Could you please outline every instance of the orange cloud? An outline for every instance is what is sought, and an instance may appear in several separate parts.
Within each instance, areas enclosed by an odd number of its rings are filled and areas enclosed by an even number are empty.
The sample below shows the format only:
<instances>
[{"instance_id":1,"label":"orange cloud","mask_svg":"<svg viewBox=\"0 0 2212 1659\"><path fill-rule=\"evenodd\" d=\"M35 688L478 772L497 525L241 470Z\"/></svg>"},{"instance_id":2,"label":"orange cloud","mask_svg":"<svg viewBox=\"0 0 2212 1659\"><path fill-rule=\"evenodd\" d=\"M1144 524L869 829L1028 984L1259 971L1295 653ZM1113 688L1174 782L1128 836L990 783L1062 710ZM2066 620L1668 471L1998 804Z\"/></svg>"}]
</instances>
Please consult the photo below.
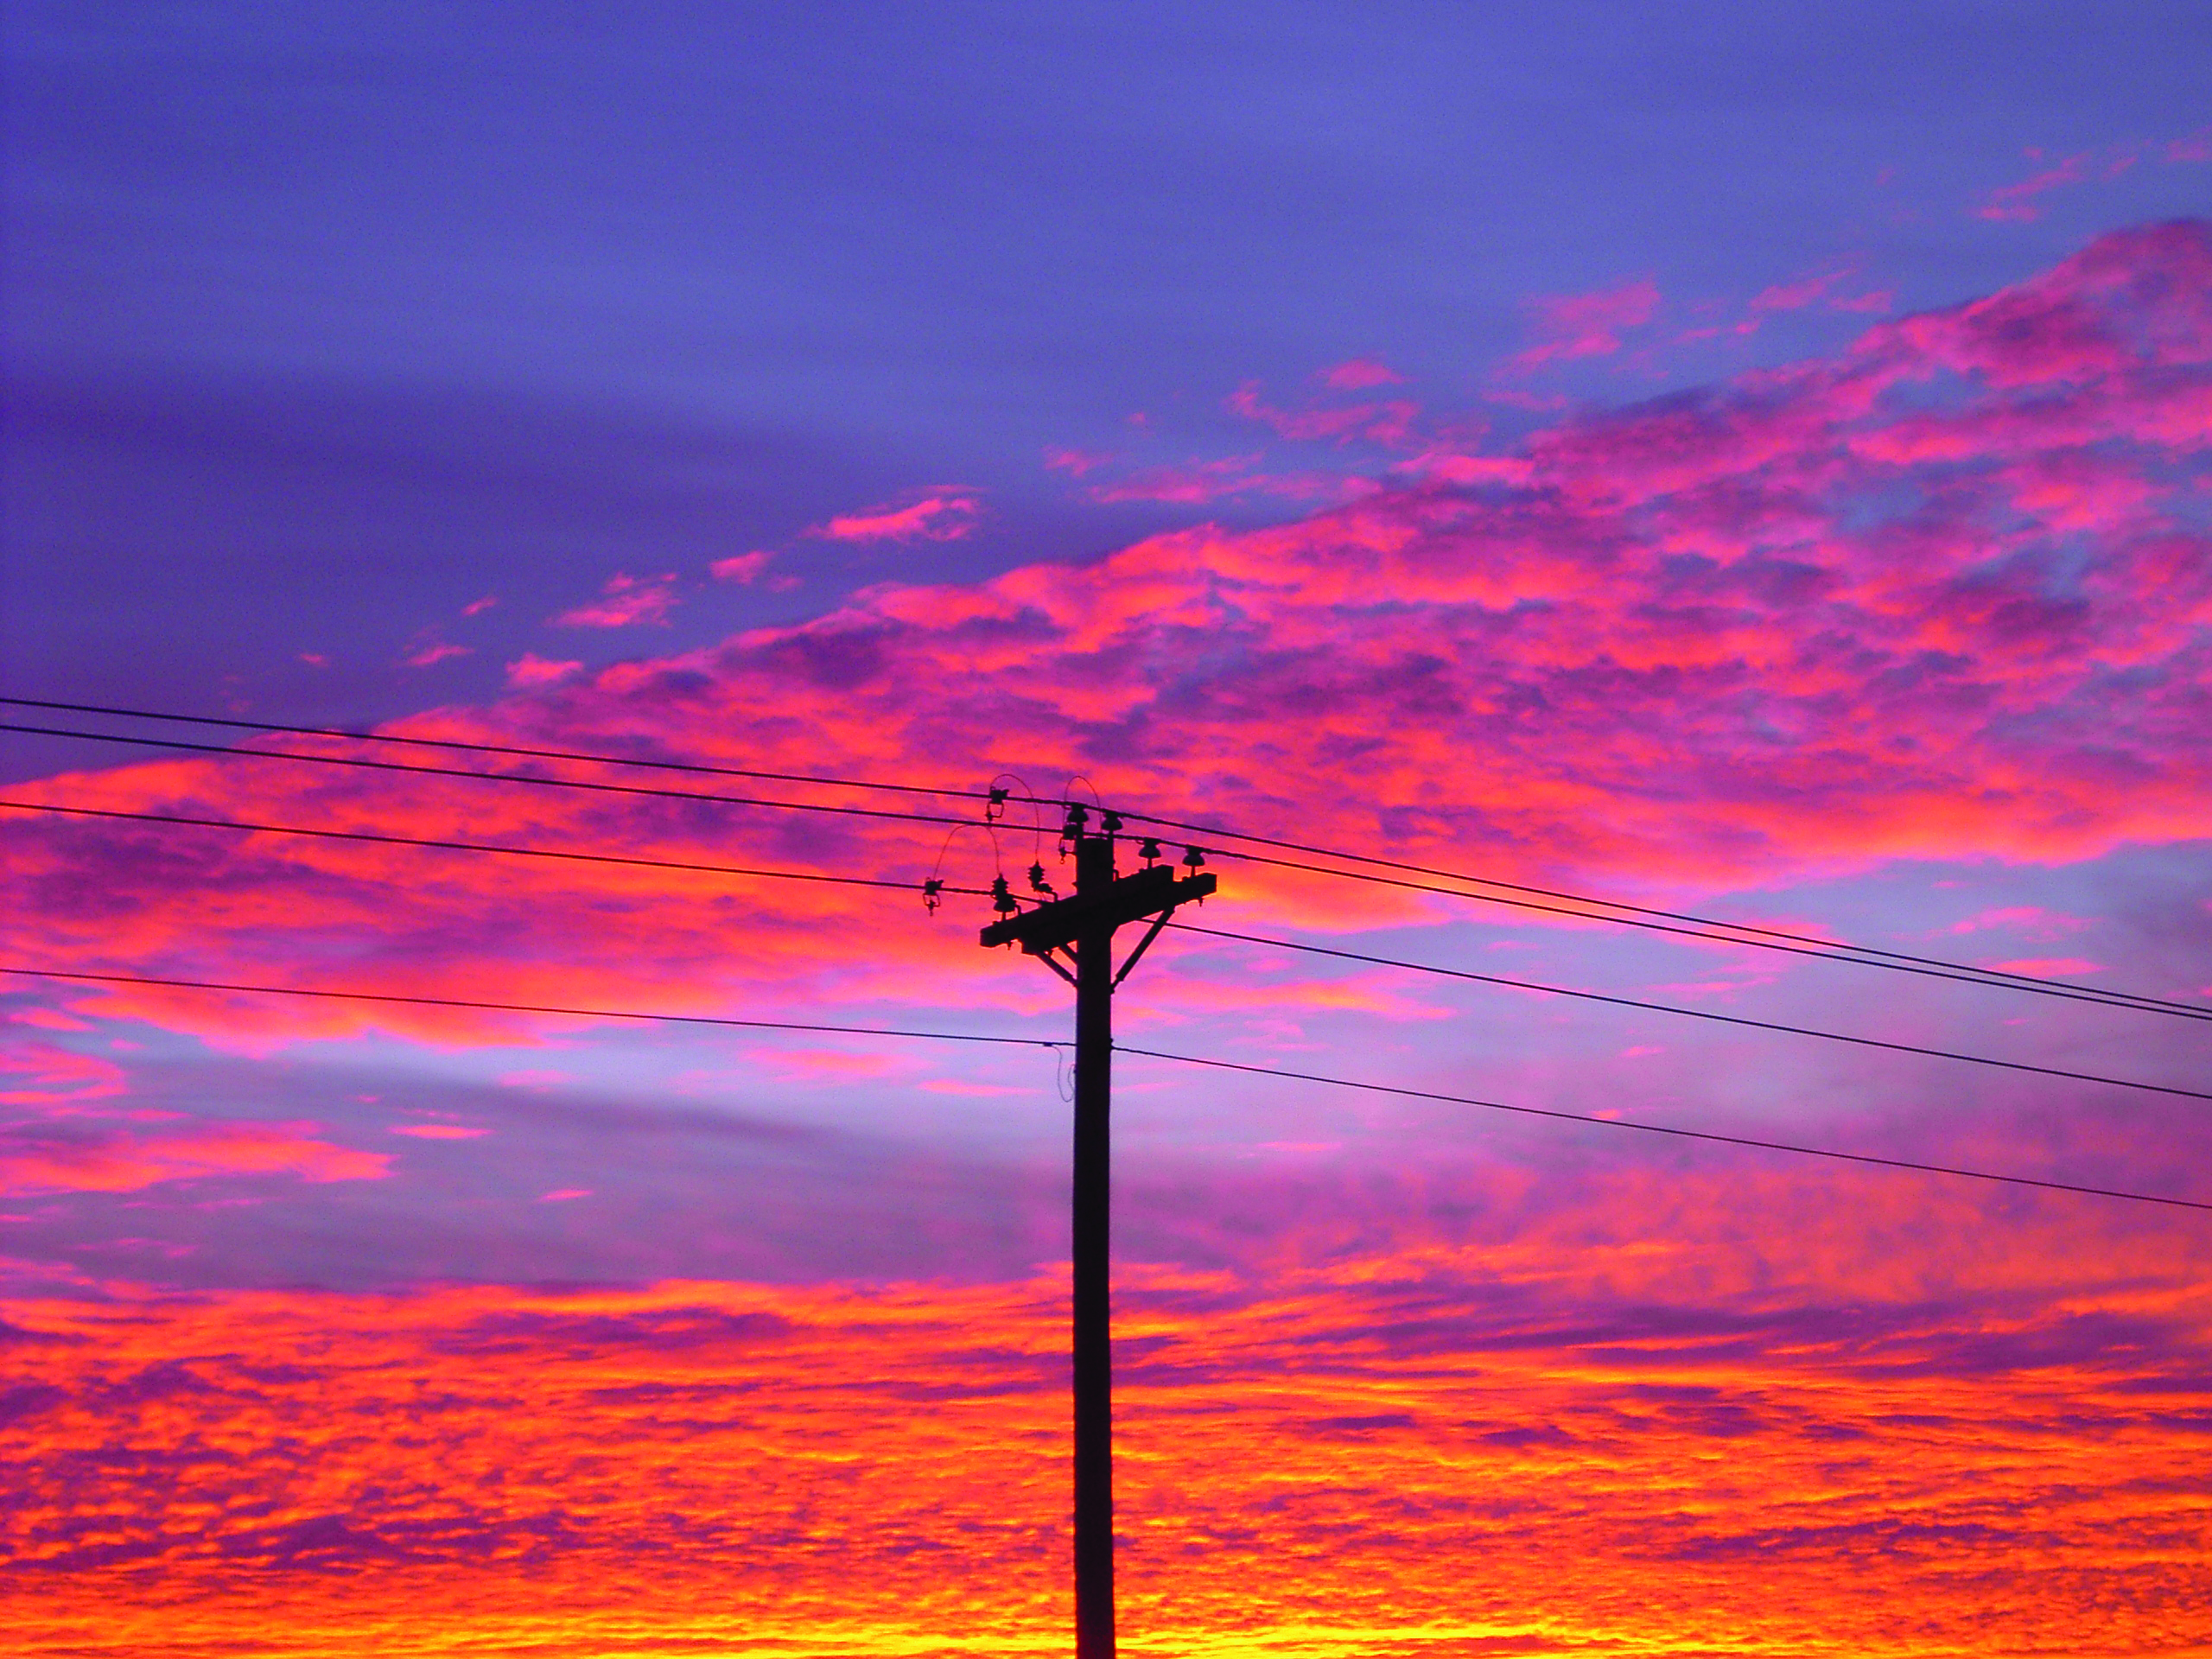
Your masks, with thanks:
<instances>
[{"instance_id":1,"label":"orange cloud","mask_svg":"<svg viewBox=\"0 0 2212 1659\"><path fill-rule=\"evenodd\" d=\"M1117 1277L1120 1586L1124 1639L1172 1651L1421 1652L1478 1642L1496 1651L1924 1653L2044 1649L2151 1656L2212 1639L2195 1571L2209 1541L2192 1496L2208 1483L2204 1230L2065 1203L1990 1205L1945 1189L1661 1172L1576 1181L1575 1200L1541 1211L1505 1172L1480 1189L1398 1192L1395 1209L1275 1229L1226 1264L1124 1262ZM558 1644L583 1652L728 1647L883 1655L945 1650L1014 1656L1065 1643L1068 1621L1065 1274L1014 1282L793 1286L688 1281L560 1289L451 1284L373 1295L244 1289L160 1297L124 1283L7 1301L6 1537L23 1579L4 1627L31 1651L239 1651L278 1629L300 1656L358 1651L364 1628L390 1653ZM1314 1209L1313 1155L1278 1147L1277 1180ZM1927 1237L1975 1239L1979 1249L1929 1251Z\"/></svg>"}]
</instances>

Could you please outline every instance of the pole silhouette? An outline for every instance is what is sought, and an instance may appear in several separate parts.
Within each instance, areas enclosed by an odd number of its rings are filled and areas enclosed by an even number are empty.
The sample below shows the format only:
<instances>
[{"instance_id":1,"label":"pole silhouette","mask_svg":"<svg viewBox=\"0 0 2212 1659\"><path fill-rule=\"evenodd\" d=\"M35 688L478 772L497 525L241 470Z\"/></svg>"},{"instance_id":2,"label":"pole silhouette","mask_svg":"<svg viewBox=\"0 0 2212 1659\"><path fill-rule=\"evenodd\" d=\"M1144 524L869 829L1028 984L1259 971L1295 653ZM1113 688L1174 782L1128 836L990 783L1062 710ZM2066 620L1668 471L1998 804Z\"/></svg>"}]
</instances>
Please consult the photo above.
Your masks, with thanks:
<instances>
[{"instance_id":1,"label":"pole silhouette","mask_svg":"<svg viewBox=\"0 0 2212 1659\"><path fill-rule=\"evenodd\" d=\"M1075 986L1077 1001L1072 1176L1074 1540L1077 1659L1114 1659L1115 1627L1110 1322L1111 1109L1112 1007L1114 993L1179 904L1205 898L1217 885L1195 849L1185 849L1186 878L1160 862L1157 840L1145 837L1139 852L1145 867L1127 876L1116 875L1115 858L1120 818L1104 812L1097 832L1087 830L1087 809L1072 806L1063 835L1076 863L1076 893L1020 912L1002 875L994 884L995 900L1004 919L982 930L984 946L1016 944ZM1153 924L1117 970L1113 960L1113 937L1122 925L1146 918ZM1032 887L1046 893L1041 866L1031 867Z\"/></svg>"}]
</instances>

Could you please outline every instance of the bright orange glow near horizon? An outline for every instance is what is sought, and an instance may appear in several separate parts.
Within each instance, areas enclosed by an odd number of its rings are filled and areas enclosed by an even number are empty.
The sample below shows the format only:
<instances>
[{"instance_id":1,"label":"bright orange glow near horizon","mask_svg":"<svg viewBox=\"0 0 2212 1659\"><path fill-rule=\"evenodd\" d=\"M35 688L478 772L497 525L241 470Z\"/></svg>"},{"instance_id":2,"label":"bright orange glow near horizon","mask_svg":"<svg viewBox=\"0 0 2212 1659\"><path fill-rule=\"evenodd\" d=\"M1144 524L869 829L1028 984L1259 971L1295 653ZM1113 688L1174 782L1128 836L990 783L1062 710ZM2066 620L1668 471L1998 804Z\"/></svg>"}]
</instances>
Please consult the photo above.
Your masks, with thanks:
<instances>
[{"instance_id":1,"label":"bright orange glow near horizon","mask_svg":"<svg viewBox=\"0 0 2212 1659\"><path fill-rule=\"evenodd\" d=\"M1585 1211L1513 1247L1455 1247L1408 1233L1377 1255L1295 1241L1241 1273L1133 1268L1121 1276L1118 1480L1125 1643L1138 1653L1460 1655L1579 1651L1885 1656L2198 1652L2206 1629L2212 1420L2202 1229L2118 1224L2081 1203L1977 1205L1940 1189L1848 1191L1742 1177L1586 1190ZM240 1291L10 1304L13 1586L2 1625L25 1656L547 1653L1033 1654L1065 1645L1065 1280L772 1287L705 1281L551 1290L462 1285L386 1295ZM1900 1270L1904 1237L1971 1230L1984 1262ZM1681 1223L1726 1192L1738 1228Z\"/></svg>"}]
</instances>

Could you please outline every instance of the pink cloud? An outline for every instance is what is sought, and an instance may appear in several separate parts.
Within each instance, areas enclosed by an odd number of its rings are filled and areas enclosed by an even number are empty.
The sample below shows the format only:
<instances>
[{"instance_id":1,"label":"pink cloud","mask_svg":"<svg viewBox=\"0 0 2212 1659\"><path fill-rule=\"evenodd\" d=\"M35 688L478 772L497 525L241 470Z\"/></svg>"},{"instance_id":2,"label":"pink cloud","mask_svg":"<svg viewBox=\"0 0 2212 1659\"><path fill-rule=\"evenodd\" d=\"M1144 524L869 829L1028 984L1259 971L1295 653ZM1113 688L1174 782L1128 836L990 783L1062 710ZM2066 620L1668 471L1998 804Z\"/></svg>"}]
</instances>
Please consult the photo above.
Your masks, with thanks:
<instances>
[{"instance_id":1,"label":"pink cloud","mask_svg":"<svg viewBox=\"0 0 2212 1659\"><path fill-rule=\"evenodd\" d=\"M41 1029L74 1033L94 1029L92 1023L56 1010L41 1007L28 1007L13 1011L6 1016L10 1023L22 1024ZM0 1052L0 1065L8 1064L4 1052Z\"/></svg>"},{"instance_id":2,"label":"pink cloud","mask_svg":"<svg viewBox=\"0 0 2212 1659\"><path fill-rule=\"evenodd\" d=\"M422 645L401 658L404 666L420 669L427 668L445 660L472 654L472 648L451 643L433 641Z\"/></svg>"},{"instance_id":3,"label":"pink cloud","mask_svg":"<svg viewBox=\"0 0 2212 1659\"><path fill-rule=\"evenodd\" d=\"M709 566L711 575L716 580L747 584L753 583L764 573L772 556L769 551L756 550L716 560Z\"/></svg>"},{"instance_id":4,"label":"pink cloud","mask_svg":"<svg viewBox=\"0 0 2212 1659\"><path fill-rule=\"evenodd\" d=\"M1314 378L1320 384L1332 391L1359 391L1385 385L1403 384L1406 378L1379 360L1373 359L1353 359L1318 371Z\"/></svg>"},{"instance_id":5,"label":"pink cloud","mask_svg":"<svg viewBox=\"0 0 2212 1659\"><path fill-rule=\"evenodd\" d=\"M837 517L809 533L839 541L907 540L917 539L955 540L971 533L982 512L980 494L953 486L937 486L908 506Z\"/></svg>"},{"instance_id":6,"label":"pink cloud","mask_svg":"<svg viewBox=\"0 0 2212 1659\"><path fill-rule=\"evenodd\" d=\"M2162 157L2168 164L2196 163L2212 162L2212 126L2165 144Z\"/></svg>"},{"instance_id":7,"label":"pink cloud","mask_svg":"<svg viewBox=\"0 0 2212 1659\"><path fill-rule=\"evenodd\" d=\"M1760 291L1746 303L1745 316L1728 332L1749 334L1756 331L1769 316L1803 310L1816 305L1833 312L1864 315L1878 314L1890 310L1895 299L1892 292L1883 290L1852 295L1838 291L1857 274L1854 267L1847 265L1793 281L1772 285ZM1709 334L1718 330L1693 331Z\"/></svg>"},{"instance_id":8,"label":"pink cloud","mask_svg":"<svg viewBox=\"0 0 2212 1659\"><path fill-rule=\"evenodd\" d=\"M327 658L324 654L315 652L300 652L297 657L297 660L310 666L321 667L327 667Z\"/></svg>"},{"instance_id":9,"label":"pink cloud","mask_svg":"<svg viewBox=\"0 0 2212 1659\"><path fill-rule=\"evenodd\" d=\"M71 1106L122 1094L126 1085L125 1073L111 1061L42 1041L20 1041L0 1045L0 1103L52 1108ZM62 1030L84 1029L83 1023L55 1024L67 1016L48 1015L46 1010L30 1009L14 1016L22 1024Z\"/></svg>"},{"instance_id":10,"label":"pink cloud","mask_svg":"<svg viewBox=\"0 0 2212 1659\"><path fill-rule=\"evenodd\" d=\"M287 1175L314 1184L385 1179L390 1156L339 1147L315 1138L315 1124L209 1121L181 1133L156 1135L108 1134L89 1138L16 1133L0 1141L0 1193L16 1195L42 1192L132 1191L172 1180Z\"/></svg>"},{"instance_id":11,"label":"pink cloud","mask_svg":"<svg viewBox=\"0 0 2212 1659\"><path fill-rule=\"evenodd\" d=\"M2082 931L2091 925L2085 919L2031 906L2014 906L1990 908L1952 925L1947 931L1953 935L1961 935L2003 927L2032 938L2050 939Z\"/></svg>"},{"instance_id":12,"label":"pink cloud","mask_svg":"<svg viewBox=\"0 0 2212 1659\"><path fill-rule=\"evenodd\" d=\"M1146 469L1115 483L1093 486L1086 493L1099 503L1147 501L1171 505L1195 505L1246 494L1264 494L1294 501L1320 504L1356 499L1378 487L1372 480L1356 475L1315 472L1267 473L1255 470L1261 457L1250 454Z\"/></svg>"},{"instance_id":13,"label":"pink cloud","mask_svg":"<svg viewBox=\"0 0 2212 1659\"><path fill-rule=\"evenodd\" d=\"M2079 957L2034 957L2011 959L1983 964L1999 971L2039 976L2083 976L2103 971L2105 964Z\"/></svg>"},{"instance_id":14,"label":"pink cloud","mask_svg":"<svg viewBox=\"0 0 2212 1659\"><path fill-rule=\"evenodd\" d=\"M518 689L550 684L580 671L583 665L580 661L546 659L526 652L521 658L506 664L505 672L508 684Z\"/></svg>"},{"instance_id":15,"label":"pink cloud","mask_svg":"<svg viewBox=\"0 0 2212 1659\"><path fill-rule=\"evenodd\" d=\"M475 616L497 606L499 601L496 594L486 594L463 607L461 613L464 618Z\"/></svg>"},{"instance_id":16,"label":"pink cloud","mask_svg":"<svg viewBox=\"0 0 2212 1659\"><path fill-rule=\"evenodd\" d=\"M1183 505L1198 505L1257 487L1254 473L1261 458L1255 454L1147 469L1114 484L1092 486L1089 492L1092 499L1103 503L1147 501Z\"/></svg>"},{"instance_id":17,"label":"pink cloud","mask_svg":"<svg viewBox=\"0 0 2212 1659\"><path fill-rule=\"evenodd\" d=\"M1840 270L1824 273L1790 283L1772 285L1760 291L1748 302L1747 309L1753 316L1802 309L1824 298L1837 282L1847 274Z\"/></svg>"},{"instance_id":18,"label":"pink cloud","mask_svg":"<svg viewBox=\"0 0 2212 1659\"><path fill-rule=\"evenodd\" d=\"M884 1077L899 1068L897 1058L880 1052L830 1048L765 1048L747 1051L747 1058L759 1065L796 1077L832 1079Z\"/></svg>"},{"instance_id":19,"label":"pink cloud","mask_svg":"<svg viewBox=\"0 0 2212 1659\"><path fill-rule=\"evenodd\" d=\"M554 1203L571 1201L594 1196L594 1189L563 1188L550 1191L543 1194L537 1201L541 1203Z\"/></svg>"},{"instance_id":20,"label":"pink cloud","mask_svg":"<svg viewBox=\"0 0 2212 1659\"><path fill-rule=\"evenodd\" d=\"M978 583L874 586L831 613L603 671L562 696L426 714L403 730L729 758L747 766L912 779L1087 772L1107 793L1168 814L1553 885L1657 892L1835 875L1903 858L2056 861L2212 835L2212 750L2202 739L2212 677L2212 542L2202 525L2212 431L2212 232L2183 223L2115 233L2027 281L1969 302L1868 326L1850 346L1653 404L1551 421L1510 456L1463 456L1287 524L1160 534L1084 564L1027 563ZM436 866L442 931L426 946L410 888L423 865L372 849L209 841L194 882L171 880L124 836L0 817L24 901L0 913L0 958L224 964L376 988L699 1011L940 993L950 933L884 927L878 895L792 883L671 889L666 877L456 859ZM537 792L334 778L303 791L262 762L155 761L69 779L82 803L255 808L273 818L558 845L607 845L607 804ZM855 823L817 837L742 819L621 818L623 847L654 855L922 877L944 847L942 830ZM142 988L73 1001L247 1044L391 1030L461 1043L514 1028L459 1010L284 1007ZM1363 888L1324 895L1240 869L1239 906L1320 926L1402 916ZM1261 486L1255 456L1199 465L1185 499ZM1056 995L1032 976L993 995Z\"/></svg>"},{"instance_id":21,"label":"pink cloud","mask_svg":"<svg viewBox=\"0 0 2212 1659\"><path fill-rule=\"evenodd\" d=\"M2090 176L2092 152L2083 151L2024 179L1991 191L1974 213L1985 220L2030 222L2041 218L2044 210L2034 199L2053 190L2083 181Z\"/></svg>"},{"instance_id":22,"label":"pink cloud","mask_svg":"<svg viewBox=\"0 0 2212 1659\"><path fill-rule=\"evenodd\" d=\"M1653 278L1644 277L1613 289L1580 295L1538 297L1527 302L1538 337L1536 342L1513 359L1508 367L1524 372L1550 362L1573 360L1618 352L1623 331L1648 323L1657 312L1661 298Z\"/></svg>"},{"instance_id":23,"label":"pink cloud","mask_svg":"<svg viewBox=\"0 0 2212 1659\"><path fill-rule=\"evenodd\" d=\"M1225 398L1223 407L1248 419L1268 425L1285 438L1295 441L1333 440L1341 444L1358 436L1389 446L1403 442L1420 406L1404 400L1289 412L1269 405L1259 397L1256 383L1249 383Z\"/></svg>"},{"instance_id":24,"label":"pink cloud","mask_svg":"<svg viewBox=\"0 0 2212 1659\"><path fill-rule=\"evenodd\" d=\"M1049 470L1062 471L1079 478L1116 459L1112 453L1081 451L1071 448L1048 448L1045 453L1045 464Z\"/></svg>"},{"instance_id":25,"label":"pink cloud","mask_svg":"<svg viewBox=\"0 0 2212 1659\"><path fill-rule=\"evenodd\" d=\"M430 1123L392 1126L389 1131L395 1135L429 1140L464 1140L481 1137L490 1134L489 1129L451 1124Z\"/></svg>"},{"instance_id":26,"label":"pink cloud","mask_svg":"<svg viewBox=\"0 0 2212 1659\"><path fill-rule=\"evenodd\" d=\"M673 573L643 579L619 572L607 582L599 599L551 619L556 626L615 628L645 623L665 624L667 614L677 601L674 590L677 579Z\"/></svg>"},{"instance_id":27,"label":"pink cloud","mask_svg":"<svg viewBox=\"0 0 2212 1659\"><path fill-rule=\"evenodd\" d=\"M1440 451L1421 456L1409 465L1414 475L1462 486L1488 485L1525 486L1531 477L1531 465L1525 457L1471 455Z\"/></svg>"}]
</instances>

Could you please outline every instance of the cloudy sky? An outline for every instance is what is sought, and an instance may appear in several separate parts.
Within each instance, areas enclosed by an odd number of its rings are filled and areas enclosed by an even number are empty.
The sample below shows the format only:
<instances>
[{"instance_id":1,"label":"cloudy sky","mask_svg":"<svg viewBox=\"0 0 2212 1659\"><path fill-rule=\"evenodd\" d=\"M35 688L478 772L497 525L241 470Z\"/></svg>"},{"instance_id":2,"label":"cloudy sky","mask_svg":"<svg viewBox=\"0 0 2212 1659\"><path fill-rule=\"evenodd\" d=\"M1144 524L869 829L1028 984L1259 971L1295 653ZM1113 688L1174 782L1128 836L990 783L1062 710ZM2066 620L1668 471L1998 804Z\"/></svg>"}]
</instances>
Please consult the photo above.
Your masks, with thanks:
<instances>
[{"instance_id":1,"label":"cloudy sky","mask_svg":"<svg viewBox=\"0 0 2212 1659\"><path fill-rule=\"evenodd\" d=\"M1971 5L1183 7L19 5L8 34L3 696L785 775L780 781L8 705L1 741L0 1083L0 1630L28 1654L1037 1653L1066 1642L1065 988L975 939L994 875L1066 884L1052 803L1078 798L1192 825L1222 893L1158 944L1119 1000L1116 1203L1122 1631L1133 1648L1220 1655L2185 1653L2212 1645L2212 8ZM1693 938L1529 887L1734 923ZM1893 1160L1856 1164L1637 1131L1641 1125ZM2132 1198L1912 1172L1933 1164ZM687 1015L682 1024L454 1003Z\"/></svg>"}]
</instances>

